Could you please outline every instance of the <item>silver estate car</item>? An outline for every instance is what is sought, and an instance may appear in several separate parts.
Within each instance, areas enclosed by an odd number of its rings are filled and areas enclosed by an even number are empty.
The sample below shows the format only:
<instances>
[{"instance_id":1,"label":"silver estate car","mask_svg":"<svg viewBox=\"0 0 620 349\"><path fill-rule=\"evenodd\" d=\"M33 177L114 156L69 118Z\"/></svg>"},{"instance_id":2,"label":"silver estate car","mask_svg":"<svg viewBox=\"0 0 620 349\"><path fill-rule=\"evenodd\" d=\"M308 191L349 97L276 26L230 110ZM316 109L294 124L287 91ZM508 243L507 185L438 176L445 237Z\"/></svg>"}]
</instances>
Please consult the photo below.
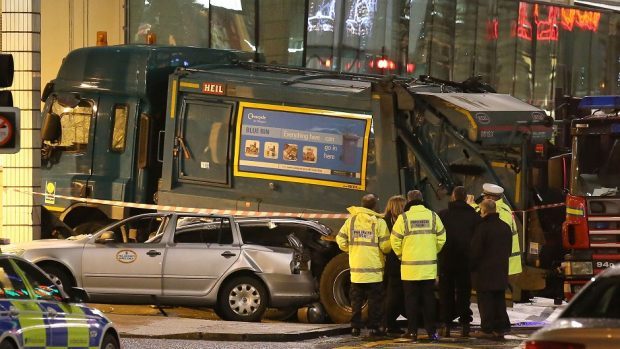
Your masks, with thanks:
<instances>
[{"instance_id":1,"label":"silver estate car","mask_svg":"<svg viewBox=\"0 0 620 349\"><path fill-rule=\"evenodd\" d=\"M532 334L526 342L522 344L521 349L608 349L620 347L620 264L616 264L603 271L594 278L572 299L556 320Z\"/></svg>"},{"instance_id":2,"label":"silver estate car","mask_svg":"<svg viewBox=\"0 0 620 349\"><path fill-rule=\"evenodd\" d=\"M302 243L294 234L285 235L278 244L260 244L262 231L250 228L245 239L234 216L225 216L167 213L152 213L135 216L112 224L91 235L76 236L65 240L40 240L18 245L10 245L2 248L3 252L16 254L35 263L52 276L57 277L62 284L85 288L93 302L126 304L145 304L213 307L222 319L239 321L259 321L267 307L280 308L303 306L318 298L313 277L309 269L309 257L304 255Z\"/></svg>"}]
</instances>

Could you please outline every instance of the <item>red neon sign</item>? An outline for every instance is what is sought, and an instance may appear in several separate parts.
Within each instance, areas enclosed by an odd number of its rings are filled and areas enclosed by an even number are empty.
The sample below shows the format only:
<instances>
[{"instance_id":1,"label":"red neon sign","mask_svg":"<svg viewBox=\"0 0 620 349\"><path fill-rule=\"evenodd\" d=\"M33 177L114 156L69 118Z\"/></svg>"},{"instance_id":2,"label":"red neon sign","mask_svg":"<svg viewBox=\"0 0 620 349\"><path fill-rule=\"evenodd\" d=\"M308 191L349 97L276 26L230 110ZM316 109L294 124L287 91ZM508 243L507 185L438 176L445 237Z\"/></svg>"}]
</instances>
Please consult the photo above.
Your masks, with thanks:
<instances>
[{"instance_id":1,"label":"red neon sign","mask_svg":"<svg viewBox=\"0 0 620 349\"><path fill-rule=\"evenodd\" d=\"M559 27L561 26L563 30L572 31L576 27L581 30L588 31L597 32L601 17L601 12L582 10L571 8L565 8L535 4L533 6L533 24L528 15L530 7L529 3L520 2L516 27L514 31L517 37L530 41L532 40L534 25L536 26L536 39L542 41L557 41L559 37ZM545 6L547 8L546 19L543 12Z\"/></svg>"}]
</instances>

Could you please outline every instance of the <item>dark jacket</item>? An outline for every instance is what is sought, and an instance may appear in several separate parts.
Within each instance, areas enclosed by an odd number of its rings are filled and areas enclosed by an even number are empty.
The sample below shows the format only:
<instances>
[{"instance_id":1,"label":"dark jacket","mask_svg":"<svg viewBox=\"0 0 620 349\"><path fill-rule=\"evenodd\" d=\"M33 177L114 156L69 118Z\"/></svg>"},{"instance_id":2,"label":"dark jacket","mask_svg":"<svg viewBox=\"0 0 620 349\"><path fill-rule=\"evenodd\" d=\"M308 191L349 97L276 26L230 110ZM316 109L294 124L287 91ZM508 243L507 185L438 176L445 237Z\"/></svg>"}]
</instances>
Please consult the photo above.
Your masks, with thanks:
<instances>
[{"instance_id":1,"label":"dark jacket","mask_svg":"<svg viewBox=\"0 0 620 349\"><path fill-rule=\"evenodd\" d=\"M471 240L476 226L482 219L479 214L476 213L475 209L464 201L454 201L449 203L448 208L438 212L446 230L446 242L443 248L439 254L439 268L443 271L457 271L468 272Z\"/></svg>"},{"instance_id":2,"label":"dark jacket","mask_svg":"<svg viewBox=\"0 0 620 349\"><path fill-rule=\"evenodd\" d=\"M401 263L394 251L390 251L386 256L385 273L387 277L393 276L394 277L400 279L401 275L401 271L400 269ZM384 218L384 219L387 224L389 231L391 232L393 225L391 214L387 213Z\"/></svg>"},{"instance_id":3,"label":"dark jacket","mask_svg":"<svg viewBox=\"0 0 620 349\"><path fill-rule=\"evenodd\" d=\"M512 233L510 227L499 218L499 214L495 213L486 215L477 226L471 244L471 252L470 261L473 274L472 276L473 286L477 291L495 291L504 290L508 284L508 274L509 258L511 254L512 246Z\"/></svg>"}]
</instances>

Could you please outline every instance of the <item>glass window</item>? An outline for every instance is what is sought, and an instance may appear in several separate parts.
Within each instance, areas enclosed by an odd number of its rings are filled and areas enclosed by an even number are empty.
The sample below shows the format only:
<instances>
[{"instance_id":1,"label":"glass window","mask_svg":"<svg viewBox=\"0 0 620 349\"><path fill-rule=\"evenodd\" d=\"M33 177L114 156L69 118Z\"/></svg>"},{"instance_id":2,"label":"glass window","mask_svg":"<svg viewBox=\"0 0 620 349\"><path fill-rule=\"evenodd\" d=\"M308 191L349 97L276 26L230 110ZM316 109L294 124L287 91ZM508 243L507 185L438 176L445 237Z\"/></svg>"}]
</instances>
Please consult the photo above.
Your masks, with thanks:
<instances>
[{"instance_id":1,"label":"glass window","mask_svg":"<svg viewBox=\"0 0 620 349\"><path fill-rule=\"evenodd\" d=\"M256 51L255 25L256 12L254 0L211 0L211 18L210 47L215 48L233 49L254 52Z\"/></svg>"},{"instance_id":2,"label":"glass window","mask_svg":"<svg viewBox=\"0 0 620 349\"><path fill-rule=\"evenodd\" d=\"M454 41L454 53L455 61L453 65L453 79L456 81L462 81L472 76L476 51L476 29L479 24L477 19L478 11L478 3L465 0L458 0L456 8L455 30ZM491 37L486 40L492 40Z\"/></svg>"},{"instance_id":3,"label":"glass window","mask_svg":"<svg viewBox=\"0 0 620 349\"><path fill-rule=\"evenodd\" d=\"M44 274L35 267L28 263L20 260L15 260L15 262L19 268L23 271L26 278L33 289L36 299L55 301L62 301L62 295L58 286L53 283L51 279Z\"/></svg>"},{"instance_id":4,"label":"glass window","mask_svg":"<svg viewBox=\"0 0 620 349\"><path fill-rule=\"evenodd\" d=\"M599 278L582 291L578 298L571 302L566 311L562 314L561 318L592 318L615 319L620 319L620 276L613 276L609 277Z\"/></svg>"},{"instance_id":5,"label":"glass window","mask_svg":"<svg viewBox=\"0 0 620 349\"><path fill-rule=\"evenodd\" d=\"M60 117L60 134L58 139L53 141L45 141L45 142L58 148L79 153L84 153L87 148L89 140L91 119L93 115L93 102L85 100L77 101L77 105L73 106L69 104L64 104L58 99L54 99L47 110L47 114L54 114ZM52 119L48 117L44 122L48 122Z\"/></svg>"},{"instance_id":6,"label":"glass window","mask_svg":"<svg viewBox=\"0 0 620 349\"><path fill-rule=\"evenodd\" d=\"M148 216L143 216L123 221L111 227L105 232L112 232L115 243L151 243L156 242L155 238L162 234L165 225L164 223L167 217L160 215L150 215Z\"/></svg>"},{"instance_id":7,"label":"glass window","mask_svg":"<svg viewBox=\"0 0 620 349\"><path fill-rule=\"evenodd\" d=\"M325 69L331 70L333 67L333 61L337 54L338 43L335 34L337 18L342 17L343 7L343 0L309 0L308 6L307 25L307 50L305 66L310 68Z\"/></svg>"},{"instance_id":8,"label":"glass window","mask_svg":"<svg viewBox=\"0 0 620 349\"><path fill-rule=\"evenodd\" d=\"M209 47L209 0L127 0L129 11L129 29L127 43L146 43L146 37L149 32L155 35L157 44L168 45L176 45ZM218 2L211 0L212 4Z\"/></svg>"},{"instance_id":9,"label":"glass window","mask_svg":"<svg viewBox=\"0 0 620 349\"><path fill-rule=\"evenodd\" d=\"M527 102L531 102L532 98L532 91L533 83L532 79L534 71L534 60L532 52L533 48L532 42L535 38L534 25L532 11L532 4L524 2L519 2L518 18L516 24L515 33L517 40L515 71L513 76L514 82L513 96Z\"/></svg>"},{"instance_id":10,"label":"glass window","mask_svg":"<svg viewBox=\"0 0 620 349\"><path fill-rule=\"evenodd\" d=\"M179 178L186 180L193 180L223 184L228 184L229 164L229 157L230 123L232 112L232 106L228 104L202 103L187 103L185 109L182 134L183 134L183 145L185 154L181 158Z\"/></svg>"},{"instance_id":11,"label":"glass window","mask_svg":"<svg viewBox=\"0 0 620 349\"><path fill-rule=\"evenodd\" d=\"M516 52L517 38L514 33L516 26L519 3L513 0L498 0L497 5L497 30L493 22L490 36L497 36L496 51L497 61L495 65L495 74L491 84L498 92L512 94L514 85L514 76L516 61Z\"/></svg>"},{"instance_id":12,"label":"glass window","mask_svg":"<svg viewBox=\"0 0 620 349\"><path fill-rule=\"evenodd\" d=\"M2 258L0 261L0 298L11 299L30 299L30 297L25 284L20 275L16 271L8 258Z\"/></svg>"},{"instance_id":13,"label":"glass window","mask_svg":"<svg viewBox=\"0 0 620 349\"><path fill-rule=\"evenodd\" d=\"M416 76L429 74L429 54L431 38L431 24L432 1L416 1L412 0L410 5L409 24L408 64L411 64L411 73Z\"/></svg>"},{"instance_id":14,"label":"glass window","mask_svg":"<svg viewBox=\"0 0 620 349\"><path fill-rule=\"evenodd\" d=\"M177 221L177 226L174 237L174 242L180 243L224 244L232 244L233 242L232 232L229 219L223 218L200 217L191 216L187 217L180 217Z\"/></svg>"},{"instance_id":15,"label":"glass window","mask_svg":"<svg viewBox=\"0 0 620 349\"><path fill-rule=\"evenodd\" d=\"M127 105L115 105L113 111L113 130L110 148L115 152L122 152L125 150L126 138L127 121L128 107Z\"/></svg>"},{"instance_id":16,"label":"glass window","mask_svg":"<svg viewBox=\"0 0 620 349\"><path fill-rule=\"evenodd\" d=\"M455 7L454 0L435 0L433 3L433 10L430 17L430 31L431 29L430 55L429 59L430 65L429 74L435 78L446 79L451 79L451 70L453 58L453 46L455 31Z\"/></svg>"},{"instance_id":17,"label":"glass window","mask_svg":"<svg viewBox=\"0 0 620 349\"><path fill-rule=\"evenodd\" d=\"M286 64L299 66L303 65L304 41L304 24L303 20L305 11L305 0L262 0L258 1L259 9L259 43L258 50L263 56L264 61L270 63Z\"/></svg>"}]
</instances>

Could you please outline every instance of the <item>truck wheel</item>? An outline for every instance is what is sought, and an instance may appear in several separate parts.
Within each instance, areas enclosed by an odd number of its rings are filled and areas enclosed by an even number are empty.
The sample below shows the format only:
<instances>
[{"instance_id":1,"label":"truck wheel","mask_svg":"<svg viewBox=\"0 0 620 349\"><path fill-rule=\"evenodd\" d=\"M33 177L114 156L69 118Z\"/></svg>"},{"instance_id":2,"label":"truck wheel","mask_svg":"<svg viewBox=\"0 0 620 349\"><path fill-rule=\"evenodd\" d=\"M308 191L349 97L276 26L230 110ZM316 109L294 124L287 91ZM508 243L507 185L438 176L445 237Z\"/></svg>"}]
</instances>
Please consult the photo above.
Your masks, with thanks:
<instances>
[{"instance_id":1,"label":"truck wheel","mask_svg":"<svg viewBox=\"0 0 620 349\"><path fill-rule=\"evenodd\" d=\"M261 282L255 278L246 276L234 277L226 283L219 293L219 306L223 319L231 321L238 321L253 322L260 321L267 307L268 296L265 288Z\"/></svg>"},{"instance_id":2,"label":"truck wheel","mask_svg":"<svg viewBox=\"0 0 620 349\"><path fill-rule=\"evenodd\" d=\"M62 287L66 294L71 296L72 292L71 288L74 286L71 277L64 271L60 268L54 265L42 265L41 268L49 275L51 279Z\"/></svg>"},{"instance_id":3,"label":"truck wheel","mask_svg":"<svg viewBox=\"0 0 620 349\"><path fill-rule=\"evenodd\" d=\"M320 300L332 321L336 323L345 323L350 322L352 315L352 310L349 296L350 284L350 269L347 254L341 253L333 258L326 266L321 276L320 283ZM363 309L365 318L367 310L367 305L364 305Z\"/></svg>"}]
</instances>

